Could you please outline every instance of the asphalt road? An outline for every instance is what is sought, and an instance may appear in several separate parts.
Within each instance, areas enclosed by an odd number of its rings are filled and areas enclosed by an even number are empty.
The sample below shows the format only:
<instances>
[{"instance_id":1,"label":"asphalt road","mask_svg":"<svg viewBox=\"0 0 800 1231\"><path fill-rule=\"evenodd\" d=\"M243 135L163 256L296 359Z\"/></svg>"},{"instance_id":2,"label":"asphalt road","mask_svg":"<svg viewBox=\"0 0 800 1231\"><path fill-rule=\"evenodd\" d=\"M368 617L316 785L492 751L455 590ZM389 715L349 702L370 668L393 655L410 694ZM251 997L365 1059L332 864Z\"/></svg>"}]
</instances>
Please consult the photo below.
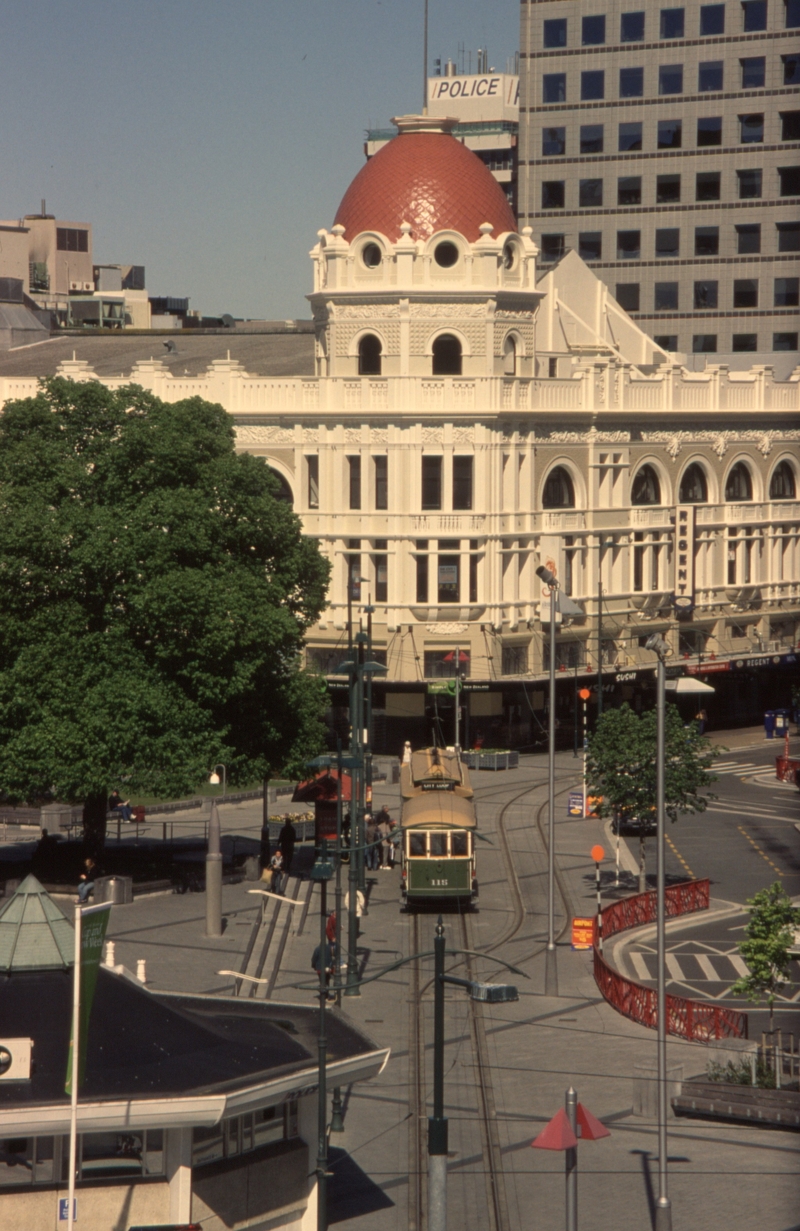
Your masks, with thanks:
<instances>
[{"instance_id":1,"label":"asphalt road","mask_svg":"<svg viewBox=\"0 0 800 1231\"><path fill-rule=\"evenodd\" d=\"M716 768L718 779L709 793L715 795L704 814L685 814L668 827L666 874L669 881L710 877L712 897L743 904L758 891L779 879L791 897L800 895L800 800L800 792L793 786L780 783L775 777L775 757L783 744L765 744L720 755ZM646 841L648 873L655 873L655 838ZM638 839L628 839L631 850L638 857Z\"/></svg>"},{"instance_id":2,"label":"asphalt road","mask_svg":"<svg viewBox=\"0 0 800 1231\"><path fill-rule=\"evenodd\" d=\"M792 898L800 897L800 791L775 779L775 757L783 745L768 743L720 755L716 769L718 779L706 813L683 816L669 827L666 870L668 881L710 877L712 898L743 906L758 891L779 880ZM745 910L705 921L698 915L697 922L669 933L666 960L669 992L711 1000L748 1011L752 1038L768 1027L768 1012L731 993L731 985L747 970L737 951L748 920ZM797 1035L800 1030L800 962L793 960L790 980L781 990L775 1005L775 1024ZM656 974L654 936L626 946L623 961L627 973L639 982L654 985ZM655 840L647 840L648 870L655 871ZM638 841L629 840L632 852L638 853Z\"/></svg>"}]
</instances>

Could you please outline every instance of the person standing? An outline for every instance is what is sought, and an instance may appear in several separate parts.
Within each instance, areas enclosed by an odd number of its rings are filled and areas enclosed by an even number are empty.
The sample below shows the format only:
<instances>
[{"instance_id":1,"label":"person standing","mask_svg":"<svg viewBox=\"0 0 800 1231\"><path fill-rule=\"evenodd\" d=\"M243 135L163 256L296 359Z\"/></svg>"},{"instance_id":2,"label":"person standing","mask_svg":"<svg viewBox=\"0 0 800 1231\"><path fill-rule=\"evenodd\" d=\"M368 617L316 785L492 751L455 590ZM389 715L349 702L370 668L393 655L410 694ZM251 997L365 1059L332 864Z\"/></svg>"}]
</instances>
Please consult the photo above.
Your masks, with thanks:
<instances>
[{"instance_id":1,"label":"person standing","mask_svg":"<svg viewBox=\"0 0 800 1231\"><path fill-rule=\"evenodd\" d=\"M369 813L365 815L366 828L365 831L366 851L365 860L367 870L375 871L379 866L379 843L376 820L372 814Z\"/></svg>"},{"instance_id":2,"label":"person standing","mask_svg":"<svg viewBox=\"0 0 800 1231\"><path fill-rule=\"evenodd\" d=\"M390 870L391 838L391 828L390 819L388 815L388 810L382 809L379 814L377 827L379 836L381 841L381 855L380 870Z\"/></svg>"},{"instance_id":3,"label":"person standing","mask_svg":"<svg viewBox=\"0 0 800 1231\"><path fill-rule=\"evenodd\" d=\"M283 857L283 870L286 877L290 874L294 851L297 835L290 814L285 814L284 823L279 835L278 841L280 850Z\"/></svg>"},{"instance_id":4,"label":"person standing","mask_svg":"<svg viewBox=\"0 0 800 1231\"><path fill-rule=\"evenodd\" d=\"M272 875L271 889L274 894L282 895L284 882L283 856L280 847L272 854L270 864Z\"/></svg>"}]
</instances>

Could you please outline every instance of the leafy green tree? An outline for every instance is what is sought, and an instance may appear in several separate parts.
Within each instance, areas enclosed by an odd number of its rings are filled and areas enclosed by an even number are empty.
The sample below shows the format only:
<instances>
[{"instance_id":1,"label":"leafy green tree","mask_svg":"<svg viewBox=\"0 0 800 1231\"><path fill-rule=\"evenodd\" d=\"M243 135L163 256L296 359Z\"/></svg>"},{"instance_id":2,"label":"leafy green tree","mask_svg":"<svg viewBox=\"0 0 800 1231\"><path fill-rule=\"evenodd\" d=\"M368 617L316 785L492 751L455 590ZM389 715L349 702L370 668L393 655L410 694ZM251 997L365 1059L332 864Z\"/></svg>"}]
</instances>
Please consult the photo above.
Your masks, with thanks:
<instances>
[{"instance_id":1,"label":"leafy green tree","mask_svg":"<svg viewBox=\"0 0 800 1231\"><path fill-rule=\"evenodd\" d=\"M780 987L788 981L791 961L789 950L793 944L795 929L800 927L800 909L795 908L780 882L775 882L771 886L756 893L748 902L750 916L745 939L739 943L739 950L750 972L735 982L731 990L736 994L743 994L754 1004L766 998L769 1010L771 1033L774 1026L774 1001Z\"/></svg>"},{"instance_id":2,"label":"leafy green tree","mask_svg":"<svg viewBox=\"0 0 800 1231\"><path fill-rule=\"evenodd\" d=\"M602 798L597 806L598 815L615 817L618 824L635 819L645 822L656 815L656 709L648 710L639 715L624 703L620 708L604 711L589 741L586 767L588 792ZM668 703L665 712L665 813L674 822L680 813L705 811L708 799L702 793L716 780L710 769L717 752L706 737L701 736L696 722L685 727L677 707ZM641 883L644 884L644 842L641 838Z\"/></svg>"},{"instance_id":3,"label":"leafy green tree","mask_svg":"<svg viewBox=\"0 0 800 1231\"><path fill-rule=\"evenodd\" d=\"M278 485L263 459L235 453L233 423L222 408L195 398L168 405L134 385L113 392L99 382L44 381L37 397L7 404L0 419L0 793L11 802L49 797L83 804L87 846L102 847L108 789L120 785L126 793L175 795L196 789L214 762L225 762L231 783L251 781L312 755L321 748L324 684L298 669L303 634L324 606L329 567L289 506L277 498Z\"/></svg>"}]
</instances>

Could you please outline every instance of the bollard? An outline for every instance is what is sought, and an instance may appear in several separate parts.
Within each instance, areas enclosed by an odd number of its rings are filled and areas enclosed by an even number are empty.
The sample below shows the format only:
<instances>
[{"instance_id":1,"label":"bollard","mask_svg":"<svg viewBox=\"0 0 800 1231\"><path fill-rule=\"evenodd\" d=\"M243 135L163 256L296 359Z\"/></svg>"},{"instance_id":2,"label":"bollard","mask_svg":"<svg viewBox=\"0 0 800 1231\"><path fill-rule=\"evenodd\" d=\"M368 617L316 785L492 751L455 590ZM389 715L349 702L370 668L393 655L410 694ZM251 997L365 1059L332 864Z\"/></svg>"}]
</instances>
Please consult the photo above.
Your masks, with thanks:
<instances>
[{"instance_id":1,"label":"bollard","mask_svg":"<svg viewBox=\"0 0 800 1231\"><path fill-rule=\"evenodd\" d=\"M147 980L146 975L146 959L140 959L137 960L136 978L143 984L146 984Z\"/></svg>"},{"instance_id":2,"label":"bollard","mask_svg":"<svg viewBox=\"0 0 800 1231\"><path fill-rule=\"evenodd\" d=\"M222 863L220 823L216 800L212 800L211 815L208 828L208 846L206 860L206 936L211 937L220 937L222 933L221 919L222 893Z\"/></svg>"},{"instance_id":3,"label":"bollard","mask_svg":"<svg viewBox=\"0 0 800 1231\"><path fill-rule=\"evenodd\" d=\"M114 968L115 964L115 942L109 940L106 944L106 950L105 963L106 967Z\"/></svg>"},{"instance_id":4,"label":"bollard","mask_svg":"<svg viewBox=\"0 0 800 1231\"><path fill-rule=\"evenodd\" d=\"M577 1145L567 1147L565 1151L566 1219L566 1231L577 1231L577 1200L578 1196ZM571 1085L565 1095L565 1108L569 1125L573 1135L577 1140L577 1093Z\"/></svg>"}]
</instances>

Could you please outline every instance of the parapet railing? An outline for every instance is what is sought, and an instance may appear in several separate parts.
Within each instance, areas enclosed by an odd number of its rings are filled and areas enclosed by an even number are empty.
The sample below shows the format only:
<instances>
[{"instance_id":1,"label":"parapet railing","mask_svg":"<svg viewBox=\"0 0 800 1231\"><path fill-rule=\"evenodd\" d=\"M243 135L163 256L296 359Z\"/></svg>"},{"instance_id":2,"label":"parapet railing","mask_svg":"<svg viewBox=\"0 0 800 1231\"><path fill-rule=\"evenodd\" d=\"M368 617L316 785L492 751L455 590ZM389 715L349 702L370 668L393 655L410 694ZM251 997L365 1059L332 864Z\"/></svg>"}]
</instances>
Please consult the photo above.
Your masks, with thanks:
<instances>
[{"instance_id":1,"label":"parapet railing","mask_svg":"<svg viewBox=\"0 0 800 1231\"><path fill-rule=\"evenodd\" d=\"M706 1042L723 1038L748 1038L748 1014L715 1003L666 994L667 1033L693 1041ZM621 1014L638 1023L653 1029L657 1027L657 993L655 987L647 987L623 976L608 963L598 950L595 923L594 964L595 981L605 1000ZM651 891L617 901L602 912L603 940L628 929L656 922L656 891ZM671 886L665 890L665 905L667 919L709 908L710 883L707 878Z\"/></svg>"}]
</instances>

